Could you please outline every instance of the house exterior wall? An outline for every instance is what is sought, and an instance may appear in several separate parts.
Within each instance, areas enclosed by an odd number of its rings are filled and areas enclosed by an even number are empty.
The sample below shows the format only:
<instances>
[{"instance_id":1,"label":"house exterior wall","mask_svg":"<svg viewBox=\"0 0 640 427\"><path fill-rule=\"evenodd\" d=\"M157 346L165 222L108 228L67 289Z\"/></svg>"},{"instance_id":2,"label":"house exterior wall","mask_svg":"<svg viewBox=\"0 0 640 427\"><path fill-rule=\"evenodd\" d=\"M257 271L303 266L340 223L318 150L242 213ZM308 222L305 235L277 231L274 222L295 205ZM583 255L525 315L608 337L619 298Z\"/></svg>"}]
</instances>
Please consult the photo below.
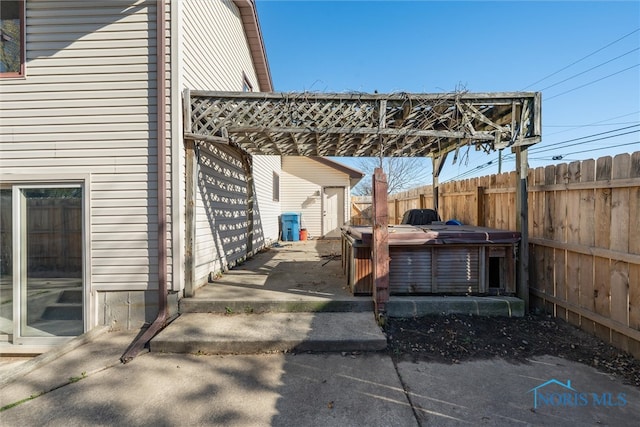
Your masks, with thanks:
<instances>
[{"instance_id":1,"label":"house exterior wall","mask_svg":"<svg viewBox=\"0 0 640 427\"><path fill-rule=\"evenodd\" d=\"M277 189L280 196L279 200L274 200L274 172L281 179L281 156L253 156L253 166L256 197L256 205L254 208L254 217L256 220L255 228L260 231L261 236L256 232L253 247L258 249L261 239L263 245L268 245L278 240L279 236L279 223L278 218L281 212L281 204L282 194L281 189Z\"/></svg>"},{"instance_id":2,"label":"house exterior wall","mask_svg":"<svg viewBox=\"0 0 640 427\"><path fill-rule=\"evenodd\" d=\"M323 187L345 187L345 193L344 197L345 203L345 222L349 219L348 206L350 187L349 175L309 158L303 157L282 157L281 204L282 212L296 212L301 213L302 227L306 228L311 237L323 236L322 223L323 219L322 192Z\"/></svg>"},{"instance_id":3,"label":"house exterior wall","mask_svg":"<svg viewBox=\"0 0 640 427\"><path fill-rule=\"evenodd\" d=\"M182 72L181 81L184 88L199 90L242 91L246 79L254 91L260 90L255 70L238 8L231 0L216 1L185 0L181 4L181 40ZM211 276L233 264L247 255L246 235L247 225L246 213L241 213L235 208L219 206L212 209L211 202L222 197L240 204L246 209L246 177L239 153L221 147L215 148L209 144L211 149L202 150L198 168L198 190L196 194L196 220L195 285L199 286L207 282ZM254 208L254 234L253 249L257 250L272 240L278 240L277 218L280 204L272 200L271 178L273 171L280 171L279 157L267 156L257 156L253 158L254 186L256 202ZM181 152L181 159L176 169L184 178L184 150L174 144L175 153ZM242 193L227 194L227 188L242 187ZM184 199L185 195L183 185L178 191Z\"/></svg>"},{"instance_id":4,"label":"house exterior wall","mask_svg":"<svg viewBox=\"0 0 640 427\"><path fill-rule=\"evenodd\" d=\"M26 78L0 79L0 171L2 182L18 182L38 176L45 180L57 181L69 176L86 176L85 188L89 215L85 229L89 236L85 257L90 274L84 293L91 296L87 329L102 323L111 323L109 302L126 305L132 292L137 292L152 306L158 298L153 298L158 281L157 236L157 188L156 1L56 2L29 0L26 4ZM135 326L149 320L142 311ZM110 299L101 294L106 292L114 293Z\"/></svg>"},{"instance_id":5,"label":"house exterior wall","mask_svg":"<svg viewBox=\"0 0 640 427\"><path fill-rule=\"evenodd\" d=\"M243 73L245 74L254 90L259 92L259 87L251 56L238 9L232 0L207 1L203 0L183 0L182 25L184 33L182 42L184 75L184 87L194 90L212 90L243 91Z\"/></svg>"},{"instance_id":6,"label":"house exterior wall","mask_svg":"<svg viewBox=\"0 0 640 427\"><path fill-rule=\"evenodd\" d=\"M152 320L157 312L158 262L158 213L157 146L158 142L157 41L156 0L115 0L95 2L30 0L26 4L26 78L0 78L0 184L74 181L85 185L85 255L87 278L85 282L85 330L104 323L124 328L136 328ZM170 289L180 291L183 287L184 249L185 163L181 121L183 88L240 91L246 78L254 90L260 90L239 12L233 1L186 0L178 1L165 0L165 125L167 173L167 192L162 202L167 204L167 270ZM256 182L256 210L271 215L265 220L255 214L260 227L255 233L254 250L267 239L277 239L277 216L280 204L272 200L271 180L262 182L260 177ZM264 157L254 160L256 176L268 176L280 169L280 159ZM175 310L176 294L169 298L171 310ZM238 258L236 252L223 254L232 260ZM203 211L206 207L201 197L197 208ZM201 221L200 233L206 231L208 224ZM235 153L226 153L237 162L239 158ZM220 254L211 251L208 256L213 259ZM236 170L245 181L244 171ZM225 166L221 160L216 167Z\"/></svg>"}]
</instances>

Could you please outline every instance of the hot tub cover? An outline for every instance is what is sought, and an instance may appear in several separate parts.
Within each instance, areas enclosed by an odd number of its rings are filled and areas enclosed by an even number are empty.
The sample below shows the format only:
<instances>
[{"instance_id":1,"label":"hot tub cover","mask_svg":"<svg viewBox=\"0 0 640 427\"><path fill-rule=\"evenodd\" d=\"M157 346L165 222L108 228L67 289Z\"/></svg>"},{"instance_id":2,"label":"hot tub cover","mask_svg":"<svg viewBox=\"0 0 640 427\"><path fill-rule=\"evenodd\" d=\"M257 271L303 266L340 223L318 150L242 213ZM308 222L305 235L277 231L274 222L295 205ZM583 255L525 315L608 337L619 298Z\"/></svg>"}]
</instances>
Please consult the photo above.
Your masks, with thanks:
<instances>
[{"instance_id":1,"label":"hot tub cover","mask_svg":"<svg viewBox=\"0 0 640 427\"><path fill-rule=\"evenodd\" d=\"M425 225L421 226L403 225L389 225L389 246L414 245L461 244L510 244L517 243L520 239L520 232L465 225ZM372 239L372 227L366 226L344 226L341 231L364 244L370 244Z\"/></svg>"}]
</instances>

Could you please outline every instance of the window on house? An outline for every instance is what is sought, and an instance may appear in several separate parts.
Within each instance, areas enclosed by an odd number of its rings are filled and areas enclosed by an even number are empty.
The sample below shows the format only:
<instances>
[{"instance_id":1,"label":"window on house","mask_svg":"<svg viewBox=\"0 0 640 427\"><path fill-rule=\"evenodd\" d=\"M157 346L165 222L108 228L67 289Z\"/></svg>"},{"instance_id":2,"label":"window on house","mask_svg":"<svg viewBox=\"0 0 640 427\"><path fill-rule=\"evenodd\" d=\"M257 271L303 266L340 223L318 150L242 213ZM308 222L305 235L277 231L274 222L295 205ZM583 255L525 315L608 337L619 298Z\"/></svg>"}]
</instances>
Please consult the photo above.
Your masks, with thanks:
<instances>
[{"instance_id":1,"label":"window on house","mask_svg":"<svg viewBox=\"0 0 640 427\"><path fill-rule=\"evenodd\" d=\"M2 0L0 3L0 76L10 77L24 75L24 0Z\"/></svg>"},{"instance_id":2,"label":"window on house","mask_svg":"<svg viewBox=\"0 0 640 427\"><path fill-rule=\"evenodd\" d=\"M279 201L279 176L277 173L273 172L273 201Z\"/></svg>"},{"instance_id":3,"label":"window on house","mask_svg":"<svg viewBox=\"0 0 640 427\"><path fill-rule=\"evenodd\" d=\"M253 92L253 87L250 82L246 74L243 71L243 78L242 91L245 92Z\"/></svg>"}]
</instances>

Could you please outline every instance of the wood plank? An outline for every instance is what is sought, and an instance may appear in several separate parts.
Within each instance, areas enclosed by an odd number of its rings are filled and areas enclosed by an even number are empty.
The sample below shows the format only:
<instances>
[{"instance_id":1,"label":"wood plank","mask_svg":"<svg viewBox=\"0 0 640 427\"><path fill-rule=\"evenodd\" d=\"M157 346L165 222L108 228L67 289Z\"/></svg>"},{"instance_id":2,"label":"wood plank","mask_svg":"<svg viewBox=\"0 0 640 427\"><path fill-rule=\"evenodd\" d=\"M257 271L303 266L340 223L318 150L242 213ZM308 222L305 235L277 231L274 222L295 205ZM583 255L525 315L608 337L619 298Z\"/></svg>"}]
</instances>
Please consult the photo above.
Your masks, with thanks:
<instances>
[{"instance_id":1,"label":"wood plank","mask_svg":"<svg viewBox=\"0 0 640 427\"><path fill-rule=\"evenodd\" d=\"M629 200L630 192L629 188L614 188L611 193L611 210L610 249L616 251L629 252L629 229L630 211ZM629 325L629 264L622 262L611 262L611 318L616 321L625 325ZM617 179L630 178L631 156L625 153L617 155L613 160L612 178ZM615 346L624 350L628 350L628 340L617 332L612 332L612 341Z\"/></svg>"},{"instance_id":2,"label":"wood plank","mask_svg":"<svg viewBox=\"0 0 640 427\"><path fill-rule=\"evenodd\" d=\"M576 190L567 191L566 206L566 243L579 244L580 204L580 192ZM566 251L566 258L567 301L575 306L579 306L580 274L580 254L570 251ZM580 169L581 163L577 161L569 164L567 170L567 181L569 184L579 182L580 178ZM572 324L580 326L580 315L570 310L567 314L567 321Z\"/></svg>"},{"instance_id":3,"label":"wood plank","mask_svg":"<svg viewBox=\"0 0 640 427\"><path fill-rule=\"evenodd\" d=\"M629 195L629 252L633 254L640 254L640 184L634 188L630 188ZM630 175L632 179L636 179L640 178L640 150L631 156Z\"/></svg>"},{"instance_id":4,"label":"wood plank","mask_svg":"<svg viewBox=\"0 0 640 427\"><path fill-rule=\"evenodd\" d=\"M543 233L545 238L549 240L553 240L555 235L555 196L554 192L545 192L544 197L544 229ZM545 285L545 293L552 296L556 296L555 281L555 259L554 261L555 249L546 246L544 249L545 257L543 281ZM550 165L545 167L544 172L544 180L545 184L550 185L555 183L556 175L556 169L555 165ZM555 306L547 300L545 302L545 311L555 316Z\"/></svg>"},{"instance_id":5,"label":"wood plank","mask_svg":"<svg viewBox=\"0 0 640 427\"><path fill-rule=\"evenodd\" d=\"M373 272L373 295L377 317L385 311L386 304L389 298L389 256L388 237L387 180L382 168L375 168L373 178L373 231L372 236L373 264L372 268Z\"/></svg>"},{"instance_id":6,"label":"wood plank","mask_svg":"<svg viewBox=\"0 0 640 427\"><path fill-rule=\"evenodd\" d=\"M533 215L529 222L533 222L531 238L537 237L541 239L544 235L544 216L543 212L544 206L544 193L541 192L533 194ZM544 182L544 168L540 167L535 169L535 184Z\"/></svg>"},{"instance_id":7,"label":"wood plank","mask_svg":"<svg viewBox=\"0 0 640 427\"><path fill-rule=\"evenodd\" d=\"M617 262L622 262L636 265L640 265L640 255L614 251L596 247L579 244L558 242L553 240L537 238L530 238L531 243L552 248L564 250L586 255L590 255L603 258L609 258Z\"/></svg>"},{"instance_id":8,"label":"wood plank","mask_svg":"<svg viewBox=\"0 0 640 427\"><path fill-rule=\"evenodd\" d=\"M629 268L629 327L636 330L640 330L640 265L631 265ZM640 358L640 342L628 341L628 351L637 358Z\"/></svg>"},{"instance_id":9,"label":"wood plank","mask_svg":"<svg viewBox=\"0 0 640 427\"><path fill-rule=\"evenodd\" d=\"M630 189L629 200L629 253L640 255L640 186ZM635 265L631 264L629 267L629 325L632 329L640 330L640 265ZM640 151L632 154L631 158L630 173L630 177L635 178L640 177ZM628 351L636 357L640 359L640 341L633 340L629 340L628 345Z\"/></svg>"},{"instance_id":10,"label":"wood plank","mask_svg":"<svg viewBox=\"0 0 640 427\"><path fill-rule=\"evenodd\" d=\"M516 199L517 195L516 192L508 192L506 195L508 202L509 209L508 210L509 215L507 229L510 230L517 230L517 206ZM516 172L510 172L508 179L509 185L513 185L514 181L515 182L519 183L519 179L516 175ZM527 220L527 225L526 230L528 234L528 202L527 205L527 212L525 212ZM525 197L527 197L527 203L529 198L528 191ZM526 177L526 173L524 176Z\"/></svg>"},{"instance_id":11,"label":"wood plank","mask_svg":"<svg viewBox=\"0 0 640 427\"><path fill-rule=\"evenodd\" d=\"M579 243L584 246L593 247L595 243L595 190L590 189L580 190L580 212L579 235ZM590 255L581 255L579 261L579 269L580 273L579 280L579 298L580 306L592 312L595 312L594 281L594 256ZM591 159L581 162L580 182L586 184L593 184L595 181L595 160ZM595 322L587 318L580 317L580 324L581 328L590 333L595 335Z\"/></svg>"},{"instance_id":12,"label":"wood plank","mask_svg":"<svg viewBox=\"0 0 640 427\"><path fill-rule=\"evenodd\" d=\"M555 221L553 232L553 239L558 242L566 243L566 235L567 197L566 190L554 191L554 209L553 214ZM555 296L565 301L567 300L566 271L566 251L562 249L555 249L554 254L554 268L555 290ZM566 163L556 165L556 173L555 180L556 184L566 184L568 173L568 167ZM556 310L557 316L567 321L567 313L565 308L557 305Z\"/></svg>"},{"instance_id":13,"label":"wood plank","mask_svg":"<svg viewBox=\"0 0 640 427\"><path fill-rule=\"evenodd\" d=\"M633 329L614 321L607 317L591 312L580 307L571 306L566 302L554 297L546 295L534 289L533 294L539 297L547 299L552 303L562 305L566 308L573 310L579 313L583 316L600 324L607 329L612 329L628 336L636 340L640 340L640 331Z\"/></svg>"},{"instance_id":14,"label":"wood plank","mask_svg":"<svg viewBox=\"0 0 640 427\"><path fill-rule=\"evenodd\" d=\"M611 317L611 305L610 260L605 258L597 257L594 260L594 282L595 312L605 317ZM610 238L611 218L611 189L606 188L596 190L595 203L595 246L603 248L609 248L611 240ZM600 158L596 160L596 181L610 180L612 176L612 168L613 162L610 156ZM600 324L596 324L596 336L610 343L611 336L609 328Z\"/></svg>"},{"instance_id":15,"label":"wood plank","mask_svg":"<svg viewBox=\"0 0 640 427\"><path fill-rule=\"evenodd\" d=\"M606 188L622 188L635 187L640 185L638 178L604 180L596 182L586 182L562 184L544 185L544 184L532 186L530 190L532 193L539 192L567 190L593 189Z\"/></svg>"},{"instance_id":16,"label":"wood plank","mask_svg":"<svg viewBox=\"0 0 640 427\"><path fill-rule=\"evenodd\" d=\"M530 279L529 283L530 289L537 289L541 291L545 290L544 277L544 248L535 244L530 244L530 256L529 269ZM529 240L532 243L532 238L538 237L542 238L544 231L544 193L541 192L533 194L533 200L530 204L532 205L532 215L529 219L532 231ZM532 184L544 183L544 168L538 166L532 174L534 178ZM531 300L531 305L540 310L544 310L544 300L534 296ZM536 295L530 292L531 297Z\"/></svg>"}]
</instances>

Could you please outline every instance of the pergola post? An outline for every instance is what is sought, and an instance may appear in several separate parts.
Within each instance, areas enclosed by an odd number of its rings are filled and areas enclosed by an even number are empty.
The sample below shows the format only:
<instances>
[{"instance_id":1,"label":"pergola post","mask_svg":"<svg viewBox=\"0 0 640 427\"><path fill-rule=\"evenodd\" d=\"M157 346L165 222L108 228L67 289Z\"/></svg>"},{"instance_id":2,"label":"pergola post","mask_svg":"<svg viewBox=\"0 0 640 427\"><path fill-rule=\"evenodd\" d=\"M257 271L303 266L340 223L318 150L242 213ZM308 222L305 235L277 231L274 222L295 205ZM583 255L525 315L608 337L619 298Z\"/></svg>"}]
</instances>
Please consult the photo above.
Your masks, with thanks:
<instances>
[{"instance_id":1,"label":"pergola post","mask_svg":"<svg viewBox=\"0 0 640 427\"><path fill-rule=\"evenodd\" d=\"M186 194L185 219L185 282L184 297L193 297L195 294L195 264L194 260L195 254L195 236L196 232L195 219L196 192L197 184L197 165L196 142L192 139L184 139L185 148L186 167L185 178L186 184L185 188Z\"/></svg>"},{"instance_id":2,"label":"pergola post","mask_svg":"<svg viewBox=\"0 0 640 427\"><path fill-rule=\"evenodd\" d=\"M254 195L254 176L252 164L252 157L241 151L241 159L247 182L247 237L246 248L247 258L253 255L254 225L255 193Z\"/></svg>"},{"instance_id":3,"label":"pergola post","mask_svg":"<svg viewBox=\"0 0 640 427\"><path fill-rule=\"evenodd\" d=\"M528 226L528 191L527 187L528 167L528 146L518 146L515 148L516 160L516 229L521 235L517 260L516 287L517 296L524 301L525 313L529 311L529 265Z\"/></svg>"},{"instance_id":4,"label":"pergola post","mask_svg":"<svg viewBox=\"0 0 640 427\"><path fill-rule=\"evenodd\" d=\"M446 159L448 153L446 152L432 158L433 170L433 184L432 182L433 190L433 203L434 209L440 217L439 204L439 176L442 170L445 163Z\"/></svg>"},{"instance_id":5,"label":"pergola post","mask_svg":"<svg viewBox=\"0 0 640 427\"><path fill-rule=\"evenodd\" d=\"M374 169L372 193L373 224L372 243L373 296L376 319L384 312L389 298L389 262L388 229L387 178L382 168Z\"/></svg>"}]
</instances>

